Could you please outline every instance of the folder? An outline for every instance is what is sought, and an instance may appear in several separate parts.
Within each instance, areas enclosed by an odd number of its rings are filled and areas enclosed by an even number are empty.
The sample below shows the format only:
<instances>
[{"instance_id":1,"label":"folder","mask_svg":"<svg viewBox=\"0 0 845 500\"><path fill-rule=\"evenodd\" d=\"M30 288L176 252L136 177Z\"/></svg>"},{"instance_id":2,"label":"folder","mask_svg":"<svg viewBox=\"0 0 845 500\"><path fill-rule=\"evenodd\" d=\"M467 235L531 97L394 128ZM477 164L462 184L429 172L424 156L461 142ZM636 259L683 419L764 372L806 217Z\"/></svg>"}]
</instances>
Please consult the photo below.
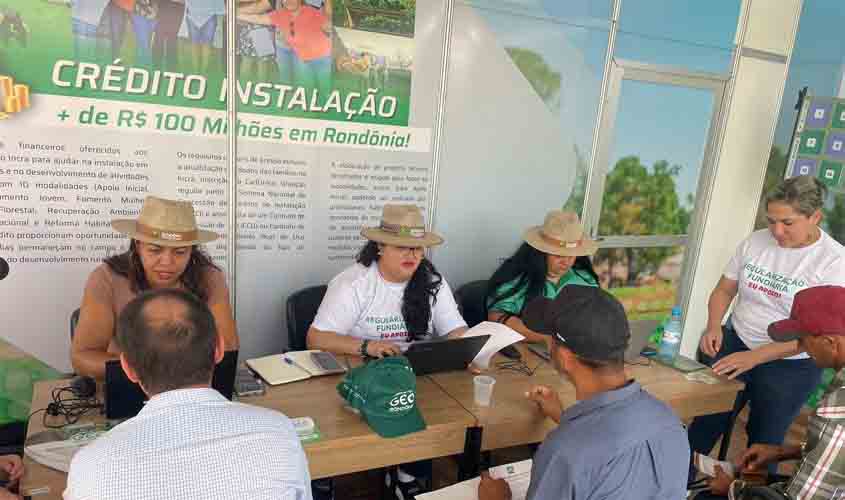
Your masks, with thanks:
<instances>
[{"instance_id":1,"label":"folder","mask_svg":"<svg viewBox=\"0 0 845 500\"><path fill-rule=\"evenodd\" d=\"M322 370L311 358L311 353L322 352L317 350L305 350L267 356L246 360L248 367L256 373L269 385L279 385L306 379L316 376L326 375L339 372Z\"/></svg>"}]
</instances>

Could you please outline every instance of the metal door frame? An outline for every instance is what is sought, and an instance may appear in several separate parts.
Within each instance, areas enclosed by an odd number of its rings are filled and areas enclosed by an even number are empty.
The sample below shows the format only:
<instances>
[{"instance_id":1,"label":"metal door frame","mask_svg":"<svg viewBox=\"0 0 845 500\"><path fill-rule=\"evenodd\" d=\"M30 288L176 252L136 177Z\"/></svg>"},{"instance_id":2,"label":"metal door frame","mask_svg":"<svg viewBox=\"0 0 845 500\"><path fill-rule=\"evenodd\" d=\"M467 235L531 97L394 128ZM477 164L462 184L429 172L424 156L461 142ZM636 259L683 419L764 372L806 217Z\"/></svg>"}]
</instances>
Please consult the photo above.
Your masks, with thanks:
<instances>
[{"instance_id":1,"label":"metal door frame","mask_svg":"<svg viewBox=\"0 0 845 500\"><path fill-rule=\"evenodd\" d=\"M692 267L689 257L696 255L701 238L701 229L706 208L706 200L715 172L718 132L724 110L723 103L730 77L726 75L688 71L678 68L612 58L609 65L606 96L603 103L596 133L595 153L591 159L590 172L583 210L585 229L591 237L600 239L599 248L632 248L684 246L684 258L676 303L686 310L689 301ZM610 164L615 135L615 125L622 85L625 80L708 90L713 92L713 103L696 192L696 199L688 234L677 235L623 236L616 235L598 236L598 227L607 175L614 166Z\"/></svg>"}]
</instances>

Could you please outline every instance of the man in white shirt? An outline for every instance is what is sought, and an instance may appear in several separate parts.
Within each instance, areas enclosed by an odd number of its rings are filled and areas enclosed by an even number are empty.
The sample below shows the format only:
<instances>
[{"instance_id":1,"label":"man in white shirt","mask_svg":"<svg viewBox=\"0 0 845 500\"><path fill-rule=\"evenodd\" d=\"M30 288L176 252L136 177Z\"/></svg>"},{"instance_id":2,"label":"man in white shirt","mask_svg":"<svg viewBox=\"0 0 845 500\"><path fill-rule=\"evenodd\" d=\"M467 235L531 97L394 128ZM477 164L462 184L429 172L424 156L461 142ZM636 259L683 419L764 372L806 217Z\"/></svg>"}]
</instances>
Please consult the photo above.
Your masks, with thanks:
<instances>
[{"instance_id":1,"label":"man in white shirt","mask_svg":"<svg viewBox=\"0 0 845 500\"><path fill-rule=\"evenodd\" d=\"M205 304L189 293L173 289L160 289L140 295L124 308L118 321L116 340L121 350L121 364L129 379L139 384L150 399L137 416L119 425L76 454L70 466L65 499L149 500L166 498L191 499L260 499L311 500L310 480L305 454L289 419L278 412L228 401L210 386L213 369L224 353L222 338L217 333L213 317Z\"/></svg>"}]
</instances>

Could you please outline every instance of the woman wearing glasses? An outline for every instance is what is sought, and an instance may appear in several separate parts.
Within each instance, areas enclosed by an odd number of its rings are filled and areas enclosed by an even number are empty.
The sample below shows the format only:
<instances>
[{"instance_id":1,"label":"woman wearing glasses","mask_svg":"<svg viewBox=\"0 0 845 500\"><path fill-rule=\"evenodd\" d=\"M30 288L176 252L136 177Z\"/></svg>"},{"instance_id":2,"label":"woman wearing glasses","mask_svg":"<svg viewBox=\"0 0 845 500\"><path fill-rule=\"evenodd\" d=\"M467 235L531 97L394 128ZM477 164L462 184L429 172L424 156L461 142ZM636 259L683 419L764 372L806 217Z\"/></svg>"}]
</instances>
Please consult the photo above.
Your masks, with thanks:
<instances>
[{"instance_id":1,"label":"woman wearing glasses","mask_svg":"<svg viewBox=\"0 0 845 500\"><path fill-rule=\"evenodd\" d=\"M332 279L307 336L307 347L342 354L382 357L401 353L402 344L435 336L458 337L466 331L467 326L459 311L450 287L424 255L425 248L441 244L443 240L439 235L425 231L422 213L416 205L384 205L380 227L364 228L361 233L369 241L358 254L357 262ZM398 490L397 498L410 498L430 488L431 461L404 464L389 473L386 480L389 489Z\"/></svg>"},{"instance_id":2,"label":"woman wearing glasses","mask_svg":"<svg viewBox=\"0 0 845 500\"><path fill-rule=\"evenodd\" d=\"M332 279L314 321L308 331L307 341L309 348L330 351L335 353L379 357L400 353L403 344L432 336L458 336L464 332L467 326L460 313L449 285L424 255L425 248L441 244L443 240L439 235L425 231L421 210L415 205L384 205L381 226L362 229L362 235L369 240L357 256L357 262Z\"/></svg>"}]
</instances>

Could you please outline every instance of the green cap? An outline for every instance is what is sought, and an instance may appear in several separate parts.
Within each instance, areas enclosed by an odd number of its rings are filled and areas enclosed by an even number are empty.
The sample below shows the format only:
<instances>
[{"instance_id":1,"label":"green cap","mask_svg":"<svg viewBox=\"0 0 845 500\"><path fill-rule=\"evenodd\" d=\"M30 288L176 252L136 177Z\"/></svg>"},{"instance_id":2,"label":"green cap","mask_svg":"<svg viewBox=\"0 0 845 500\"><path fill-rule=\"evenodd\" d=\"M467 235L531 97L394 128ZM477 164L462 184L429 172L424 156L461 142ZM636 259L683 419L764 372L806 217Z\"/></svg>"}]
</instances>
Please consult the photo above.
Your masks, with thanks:
<instances>
[{"instance_id":1,"label":"green cap","mask_svg":"<svg viewBox=\"0 0 845 500\"><path fill-rule=\"evenodd\" d=\"M337 387L338 392L352 407L360 412L364 419L376 433L383 437L396 437L425 429L426 425L416 404L416 377L407 359L403 356L393 356L370 362L350 370Z\"/></svg>"}]
</instances>

